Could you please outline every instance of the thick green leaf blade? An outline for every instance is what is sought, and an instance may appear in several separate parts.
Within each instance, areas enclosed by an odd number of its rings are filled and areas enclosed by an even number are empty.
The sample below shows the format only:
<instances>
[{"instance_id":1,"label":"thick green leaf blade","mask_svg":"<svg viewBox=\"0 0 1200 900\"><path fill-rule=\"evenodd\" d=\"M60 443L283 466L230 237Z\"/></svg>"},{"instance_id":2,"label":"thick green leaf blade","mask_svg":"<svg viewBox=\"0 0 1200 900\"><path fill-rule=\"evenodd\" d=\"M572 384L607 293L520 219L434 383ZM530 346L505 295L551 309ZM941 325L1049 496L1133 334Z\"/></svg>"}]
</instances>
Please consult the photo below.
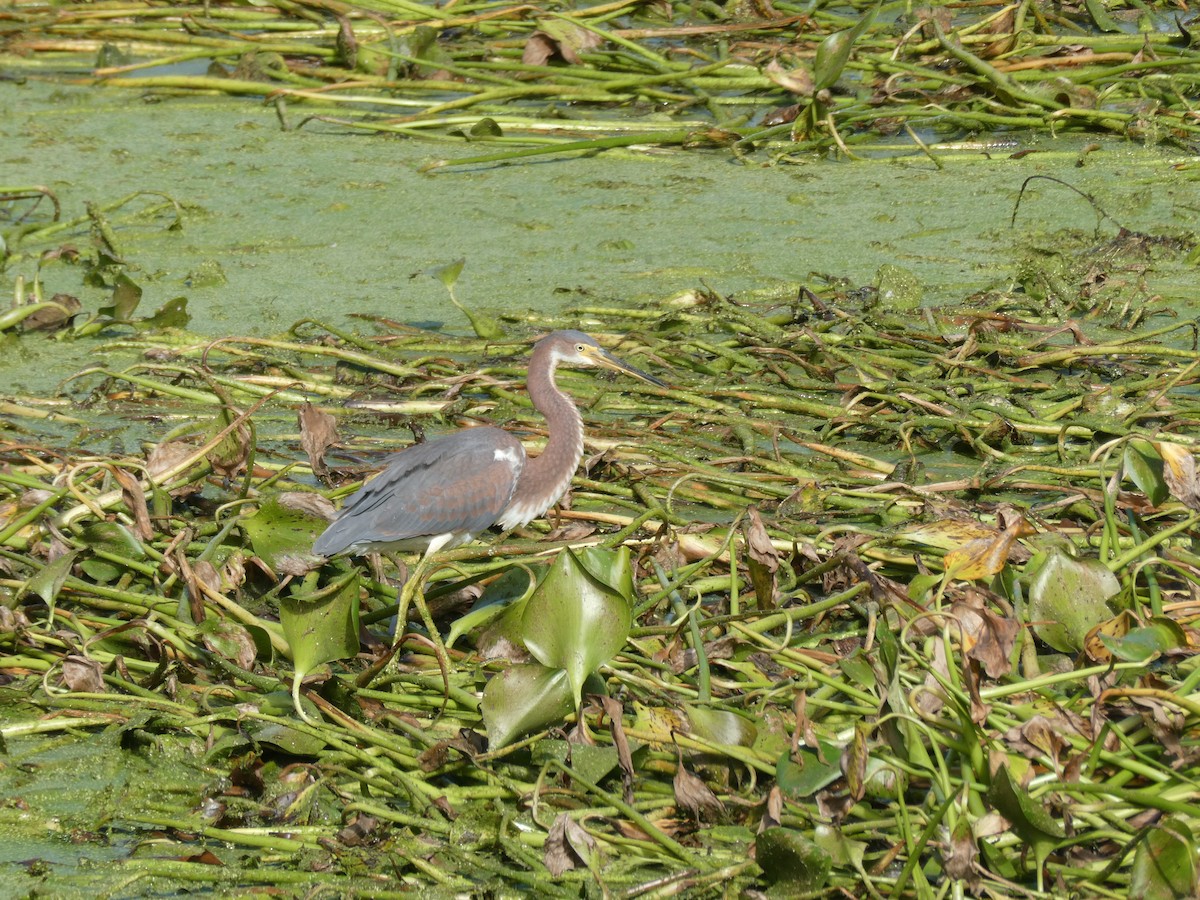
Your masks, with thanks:
<instances>
[{"instance_id":1,"label":"thick green leaf blade","mask_svg":"<svg viewBox=\"0 0 1200 900\"><path fill-rule=\"evenodd\" d=\"M239 524L249 540L256 556L273 568L285 557L297 557L311 555L312 544L316 538L328 525L327 521L302 509L282 503L278 494L267 498L254 513L243 518Z\"/></svg>"},{"instance_id":2,"label":"thick green leaf blade","mask_svg":"<svg viewBox=\"0 0 1200 900\"><path fill-rule=\"evenodd\" d=\"M280 621L294 667L293 698L297 713L304 719L308 719L300 704L299 689L303 677L324 663L357 655L359 645L359 572L353 570L318 592L293 594L280 598Z\"/></svg>"},{"instance_id":3,"label":"thick green leaf blade","mask_svg":"<svg viewBox=\"0 0 1200 900\"><path fill-rule=\"evenodd\" d=\"M816 52L814 62L814 90L818 91L832 87L841 75L848 60L854 44L869 27L881 5L876 3L852 28L834 33L823 40Z\"/></svg>"},{"instance_id":4,"label":"thick green leaf blade","mask_svg":"<svg viewBox=\"0 0 1200 900\"><path fill-rule=\"evenodd\" d=\"M465 265L465 258L460 258L447 264L428 270L431 275L439 280L448 289L452 289L456 283L462 272Z\"/></svg>"},{"instance_id":5,"label":"thick green leaf blade","mask_svg":"<svg viewBox=\"0 0 1200 900\"><path fill-rule=\"evenodd\" d=\"M509 610L523 611L517 607L529 594L533 580L528 570L520 566L513 566L488 585L469 611L453 622L445 642L447 647L451 647L464 634L492 623L497 617Z\"/></svg>"},{"instance_id":6,"label":"thick green leaf blade","mask_svg":"<svg viewBox=\"0 0 1200 900\"><path fill-rule=\"evenodd\" d=\"M20 593L33 592L43 600L48 608L47 621L53 623L56 600L79 552L72 550L60 556L43 567L26 582Z\"/></svg>"},{"instance_id":7,"label":"thick green leaf blade","mask_svg":"<svg viewBox=\"0 0 1200 900\"><path fill-rule=\"evenodd\" d=\"M1059 652L1074 653L1080 650L1089 631L1113 615L1106 601L1120 591L1120 580L1099 560L1076 560L1057 548L1050 548L1031 578L1028 594L1029 601L1028 612L1034 632L1043 641Z\"/></svg>"},{"instance_id":8,"label":"thick green leaf blade","mask_svg":"<svg viewBox=\"0 0 1200 900\"><path fill-rule=\"evenodd\" d=\"M546 667L565 670L577 708L581 699L583 682L598 666L611 658L626 642L632 623L632 597L625 596L615 587L603 583L590 573L569 549L564 549L543 581L534 591L527 602L522 620L522 634L526 648Z\"/></svg>"},{"instance_id":9,"label":"thick green leaf blade","mask_svg":"<svg viewBox=\"0 0 1200 900\"><path fill-rule=\"evenodd\" d=\"M1126 634L1118 637L1105 634L1098 635L1100 639L1116 658L1125 661L1145 662L1170 650L1188 647L1186 635L1178 623L1166 617L1153 617L1147 626L1133 629Z\"/></svg>"},{"instance_id":10,"label":"thick green leaf blade","mask_svg":"<svg viewBox=\"0 0 1200 900\"><path fill-rule=\"evenodd\" d=\"M1125 445L1123 462L1125 470L1129 477L1153 505L1158 506L1165 502L1171 495L1163 474L1163 462L1161 457L1149 442L1142 440L1132 440Z\"/></svg>"},{"instance_id":11,"label":"thick green leaf blade","mask_svg":"<svg viewBox=\"0 0 1200 900\"><path fill-rule=\"evenodd\" d=\"M1150 829L1138 846L1134 857L1128 896L1156 900L1181 900L1195 897L1199 887L1196 858L1197 850L1193 833L1185 821L1177 817L1169 817Z\"/></svg>"},{"instance_id":12,"label":"thick green leaf blade","mask_svg":"<svg viewBox=\"0 0 1200 900\"><path fill-rule=\"evenodd\" d=\"M1027 841L1055 841L1062 838L1065 833L1062 824L1053 818L1041 803L1034 800L1013 778L1007 765L1001 765L993 778L987 796L989 801L1011 824L1015 832Z\"/></svg>"},{"instance_id":13,"label":"thick green leaf blade","mask_svg":"<svg viewBox=\"0 0 1200 900\"><path fill-rule=\"evenodd\" d=\"M102 315L106 315L117 321L126 322L130 320L140 303L142 296L142 288L132 280L129 276L122 272L116 275L112 298L112 305L98 310Z\"/></svg>"},{"instance_id":14,"label":"thick green leaf blade","mask_svg":"<svg viewBox=\"0 0 1200 900\"><path fill-rule=\"evenodd\" d=\"M485 688L481 706L481 711L491 750L506 746L516 738L560 722L575 709L572 696L572 687L566 672L560 668L550 668L535 664L524 664L510 667L490 680Z\"/></svg>"},{"instance_id":15,"label":"thick green leaf blade","mask_svg":"<svg viewBox=\"0 0 1200 900\"><path fill-rule=\"evenodd\" d=\"M799 895L819 891L826 885L832 866L832 856L796 830L778 826L760 832L755 841L755 860L763 870L764 878L778 891L786 891L788 895Z\"/></svg>"},{"instance_id":16,"label":"thick green leaf blade","mask_svg":"<svg viewBox=\"0 0 1200 900\"><path fill-rule=\"evenodd\" d=\"M801 799L809 797L841 777L840 757L841 749L832 743L820 741L821 754L806 748L798 749L794 758L791 752L784 752L778 760L776 770L776 781L782 791L790 798Z\"/></svg>"}]
</instances>

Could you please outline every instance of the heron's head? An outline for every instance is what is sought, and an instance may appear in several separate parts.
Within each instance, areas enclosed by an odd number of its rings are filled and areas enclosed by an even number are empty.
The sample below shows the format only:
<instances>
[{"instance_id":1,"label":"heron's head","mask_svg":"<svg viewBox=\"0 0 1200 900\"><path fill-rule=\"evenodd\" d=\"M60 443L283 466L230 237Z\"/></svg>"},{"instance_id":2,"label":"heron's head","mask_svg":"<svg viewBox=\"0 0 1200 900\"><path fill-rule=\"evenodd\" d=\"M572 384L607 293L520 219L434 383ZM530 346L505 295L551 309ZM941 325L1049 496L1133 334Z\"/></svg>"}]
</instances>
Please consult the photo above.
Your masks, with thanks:
<instances>
[{"instance_id":1,"label":"heron's head","mask_svg":"<svg viewBox=\"0 0 1200 900\"><path fill-rule=\"evenodd\" d=\"M564 330L554 332L539 341L538 348L548 350L555 363L576 367L600 367L630 375L646 383L661 387L668 387L664 382L634 367L605 350L593 337L576 330Z\"/></svg>"}]
</instances>

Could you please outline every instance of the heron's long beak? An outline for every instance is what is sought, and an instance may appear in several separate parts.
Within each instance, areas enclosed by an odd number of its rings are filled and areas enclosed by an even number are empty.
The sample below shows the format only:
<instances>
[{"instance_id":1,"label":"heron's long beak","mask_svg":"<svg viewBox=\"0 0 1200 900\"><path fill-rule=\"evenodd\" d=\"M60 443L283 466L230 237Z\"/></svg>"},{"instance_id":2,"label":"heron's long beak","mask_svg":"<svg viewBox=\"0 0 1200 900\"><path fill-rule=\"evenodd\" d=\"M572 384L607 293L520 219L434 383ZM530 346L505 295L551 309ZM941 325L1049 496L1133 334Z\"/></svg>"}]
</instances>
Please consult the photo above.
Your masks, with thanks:
<instances>
[{"instance_id":1,"label":"heron's long beak","mask_svg":"<svg viewBox=\"0 0 1200 900\"><path fill-rule=\"evenodd\" d=\"M585 355L597 366L630 375L646 383L663 388L669 387L666 383L640 370L603 349L588 347L584 350Z\"/></svg>"}]
</instances>

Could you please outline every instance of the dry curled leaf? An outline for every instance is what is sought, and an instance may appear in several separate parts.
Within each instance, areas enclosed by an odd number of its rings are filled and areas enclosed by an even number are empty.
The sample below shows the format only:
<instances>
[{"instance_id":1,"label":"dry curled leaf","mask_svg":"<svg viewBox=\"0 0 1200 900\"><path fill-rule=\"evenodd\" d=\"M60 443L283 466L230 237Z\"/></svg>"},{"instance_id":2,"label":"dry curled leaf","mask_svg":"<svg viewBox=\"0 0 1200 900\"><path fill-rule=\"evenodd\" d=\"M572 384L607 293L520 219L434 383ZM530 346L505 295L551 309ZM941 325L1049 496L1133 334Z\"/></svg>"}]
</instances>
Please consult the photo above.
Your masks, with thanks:
<instances>
[{"instance_id":1,"label":"dry curled leaf","mask_svg":"<svg viewBox=\"0 0 1200 900\"><path fill-rule=\"evenodd\" d=\"M194 456L196 448L188 444L177 441L166 441L154 447L147 459L146 470L150 478L156 482L161 482L166 474L175 470L188 459ZM173 497L180 498L197 493L202 489L202 485L195 482L189 482L171 489L169 493Z\"/></svg>"},{"instance_id":2,"label":"dry curled leaf","mask_svg":"<svg viewBox=\"0 0 1200 900\"><path fill-rule=\"evenodd\" d=\"M677 766L673 782L673 790L676 807L688 813L696 823L718 820L725 812L725 807L722 801L699 777L688 771L683 761L681 749L676 745Z\"/></svg>"},{"instance_id":3,"label":"dry curled leaf","mask_svg":"<svg viewBox=\"0 0 1200 900\"><path fill-rule=\"evenodd\" d=\"M95 693L103 693L105 689L100 664L96 661L77 654L72 654L64 658L62 666L62 680L69 690L76 692Z\"/></svg>"},{"instance_id":4,"label":"dry curled leaf","mask_svg":"<svg viewBox=\"0 0 1200 900\"><path fill-rule=\"evenodd\" d=\"M755 592L759 609L773 609L777 604L777 594L776 573L779 567L779 554L772 543L757 508L752 506L747 511L743 526L747 555L747 566Z\"/></svg>"},{"instance_id":5,"label":"dry curled leaf","mask_svg":"<svg viewBox=\"0 0 1200 900\"><path fill-rule=\"evenodd\" d=\"M619 766L622 772L623 796L627 803L632 803L634 798L633 791L633 777L634 773L631 750L623 726L622 718L623 714L623 707L621 703L611 697L599 696L599 700L605 713L609 717L610 728L614 746L617 750Z\"/></svg>"},{"instance_id":6,"label":"dry curled leaf","mask_svg":"<svg viewBox=\"0 0 1200 900\"><path fill-rule=\"evenodd\" d=\"M791 93L810 98L814 92L814 82L811 74L806 68L799 68L788 71L783 69L776 60L772 60L763 70L764 74L773 82Z\"/></svg>"},{"instance_id":7,"label":"dry curled leaf","mask_svg":"<svg viewBox=\"0 0 1200 900\"><path fill-rule=\"evenodd\" d=\"M548 871L556 877L581 865L587 866L588 859L595 851L595 840L576 822L565 812L559 814L552 825L545 842L543 860Z\"/></svg>"},{"instance_id":8,"label":"dry curled leaf","mask_svg":"<svg viewBox=\"0 0 1200 900\"><path fill-rule=\"evenodd\" d=\"M540 66L556 59L561 60L573 65L579 65L581 61L579 54L598 47L602 42L601 37L594 32L569 23L557 20L543 20L540 24L540 28L531 34L523 50L522 64Z\"/></svg>"},{"instance_id":9,"label":"dry curled leaf","mask_svg":"<svg viewBox=\"0 0 1200 900\"><path fill-rule=\"evenodd\" d=\"M324 477L329 471L323 457L327 449L338 441L339 437L334 416L317 408L310 403L305 403L299 409L298 416L302 447L308 457L313 473L318 477Z\"/></svg>"},{"instance_id":10,"label":"dry curled leaf","mask_svg":"<svg viewBox=\"0 0 1200 900\"><path fill-rule=\"evenodd\" d=\"M1153 445L1163 459L1163 477L1171 494L1188 507L1195 510L1200 510L1200 484L1197 480L1195 460L1190 450L1182 445L1168 442L1155 442Z\"/></svg>"},{"instance_id":11,"label":"dry curled leaf","mask_svg":"<svg viewBox=\"0 0 1200 900\"><path fill-rule=\"evenodd\" d=\"M123 499L126 507L133 516L138 537L145 541L151 541L154 537L154 532L144 491L139 480L130 473L118 467L113 467L111 471L121 487Z\"/></svg>"},{"instance_id":12,"label":"dry curled leaf","mask_svg":"<svg viewBox=\"0 0 1200 900\"><path fill-rule=\"evenodd\" d=\"M958 621L963 650L968 658L978 661L990 679L1000 678L1011 670L1011 655L1021 626L1015 619L1004 618L987 607L987 594L979 590L968 590L951 605L951 614Z\"/></svg>"}]
</instances>

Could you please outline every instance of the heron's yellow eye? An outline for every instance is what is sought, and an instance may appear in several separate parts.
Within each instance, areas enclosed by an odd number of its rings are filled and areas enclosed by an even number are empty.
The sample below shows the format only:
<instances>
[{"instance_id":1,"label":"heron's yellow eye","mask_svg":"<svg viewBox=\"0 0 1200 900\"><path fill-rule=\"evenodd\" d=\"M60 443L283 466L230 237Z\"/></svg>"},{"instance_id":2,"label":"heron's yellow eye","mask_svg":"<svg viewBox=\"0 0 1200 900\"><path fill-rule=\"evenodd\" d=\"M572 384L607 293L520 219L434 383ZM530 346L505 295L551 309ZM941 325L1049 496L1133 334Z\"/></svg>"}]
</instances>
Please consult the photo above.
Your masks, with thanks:
<instances>
[{"instance_id":1,"label":"heron's yellow eye","mask_svg":"<svg viewBox=\"0 0 1200 900\"><path fill-rule=\"evenodd\" d=\"M582 354L585 350L586 345L581 344L577 344L576 351Z\"/></svg>"}]
</instances>

